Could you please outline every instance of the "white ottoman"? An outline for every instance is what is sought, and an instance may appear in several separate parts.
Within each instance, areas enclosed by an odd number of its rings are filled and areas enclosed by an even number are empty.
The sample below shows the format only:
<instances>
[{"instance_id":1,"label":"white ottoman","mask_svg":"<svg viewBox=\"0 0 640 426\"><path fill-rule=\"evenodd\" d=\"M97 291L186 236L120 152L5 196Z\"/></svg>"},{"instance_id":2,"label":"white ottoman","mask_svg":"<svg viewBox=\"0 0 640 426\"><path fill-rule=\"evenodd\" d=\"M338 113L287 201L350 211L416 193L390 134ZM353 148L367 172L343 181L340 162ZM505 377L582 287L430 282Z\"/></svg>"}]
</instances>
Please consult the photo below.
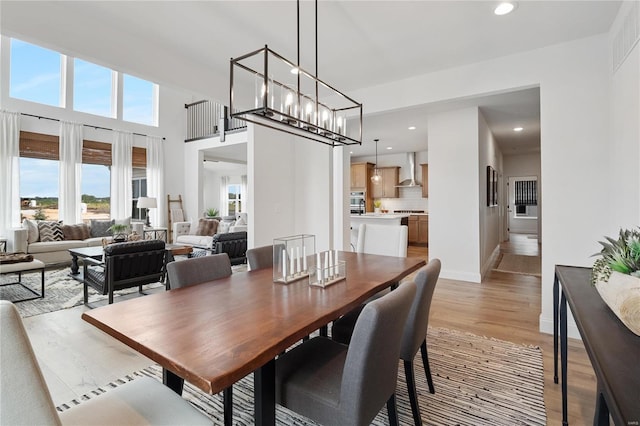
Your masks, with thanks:
<instances>
[{"instance_id":1,"label":"white ottoman","mask_svg":"<svg viewBox=\"0 0 640 426\"><path fill-rule=\"evenodd\" d=\"M11 301L14 303L40 298L44 298L45 290L45 264L39 260L35 259L29 262L21 262L5 264L0 264L0 275L16 273L18 274L18 281L9 283L0 284L0 286L19 285L34 295L34 296ZM41 275L41 292L39 293L22 283L22 272L31 272L33 271L40 271Z\"/></svg>"}]
</instances>

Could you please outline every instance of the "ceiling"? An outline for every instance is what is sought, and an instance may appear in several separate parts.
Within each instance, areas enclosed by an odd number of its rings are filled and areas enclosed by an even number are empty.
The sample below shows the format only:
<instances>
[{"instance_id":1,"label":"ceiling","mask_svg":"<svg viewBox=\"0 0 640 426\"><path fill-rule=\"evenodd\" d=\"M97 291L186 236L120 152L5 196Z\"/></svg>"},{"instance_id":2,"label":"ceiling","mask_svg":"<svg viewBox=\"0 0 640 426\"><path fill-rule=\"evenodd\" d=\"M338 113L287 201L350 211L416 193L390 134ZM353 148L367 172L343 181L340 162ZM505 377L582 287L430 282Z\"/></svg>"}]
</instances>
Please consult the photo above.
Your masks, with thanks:
<instances>
[{"instance_id":1,"label":"ceiling","mask_svg":"<svg viewBox=\"0 0 640 426\"><path fill-rule=\"evenodd\" d=\"M291 0L269 1L92 1L80 2L58 1L0 1L0 28L3 34L20 38L160 83L190 91L197 97L207 97L225 102L228 97L229 59L267 45L294 62L296 58L296 3ZM353 90L590 36L608 31L620 5L621 1L520 1L512 14L500 17L492 13L497 1L330 1L320 0L318 6L318 76L346 94ZM528 149L539 140L539 95L533 90L460 101L459 105L479 106L498 141L506 152L524 146ZM354 155L367 155L373 152L373 138L380 138L381 146L388 142L398 152L426 149L426 114L435 108L445 108L453 105L429 105L404 111L394 111L365 118L363 146L354 148ZM301 4L301 66L314 70L314 2L303 0ZM520 124L526 130L515 137L510 129ZM404 129L389 131L395 122ZM405 130L410 124L418 127L412 132Z\"/></svg>"}]
</instances>

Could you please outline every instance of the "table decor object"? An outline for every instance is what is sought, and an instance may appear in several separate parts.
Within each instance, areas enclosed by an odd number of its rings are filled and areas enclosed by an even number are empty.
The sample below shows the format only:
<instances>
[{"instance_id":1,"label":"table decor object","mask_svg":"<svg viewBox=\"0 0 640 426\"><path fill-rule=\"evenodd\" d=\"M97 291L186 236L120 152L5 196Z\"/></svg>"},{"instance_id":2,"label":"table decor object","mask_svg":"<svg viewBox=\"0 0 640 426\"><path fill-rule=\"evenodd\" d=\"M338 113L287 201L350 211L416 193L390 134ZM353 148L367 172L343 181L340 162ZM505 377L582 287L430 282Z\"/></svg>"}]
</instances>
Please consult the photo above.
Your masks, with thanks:
<instances>
[{"instance_id":1,"label":"table decor object","mask_svg":"<svg viewBox=\"0 0 640 426\"><path fill-rule=\"evenodd\" d=\"M640 337L640 230L625 230L621 229L617 240L609 237L605 237L607 241L601 243L603 247L599 255L603 256L594 262L591 279L602 299L622 322L627 328Z\"/></svg>"},{"instance_id":2,"label":"table decor object","mask_svg":"<svg viewBox=\"0 0 640 426\"><path fill-rule=\"evenodd\" d=\"M273 240L273 280L274 282L287 284L308 277L311 270L315 269L315 236L308 234L299 234L290 236L277 238Z\"/></svg>"},{"instance_id":3,"label":"table decor object","mask_svg":"<svg viewBox=\"0 0 640 426\"><path fill-rule=\"evenodd\" d=\"M330 250L322 252L316 254L315 268L309 273L309 285L321 287L326 287L346 279L346 262L339 260L339 255L337 250Z\"/></svg>"}]
</instances>

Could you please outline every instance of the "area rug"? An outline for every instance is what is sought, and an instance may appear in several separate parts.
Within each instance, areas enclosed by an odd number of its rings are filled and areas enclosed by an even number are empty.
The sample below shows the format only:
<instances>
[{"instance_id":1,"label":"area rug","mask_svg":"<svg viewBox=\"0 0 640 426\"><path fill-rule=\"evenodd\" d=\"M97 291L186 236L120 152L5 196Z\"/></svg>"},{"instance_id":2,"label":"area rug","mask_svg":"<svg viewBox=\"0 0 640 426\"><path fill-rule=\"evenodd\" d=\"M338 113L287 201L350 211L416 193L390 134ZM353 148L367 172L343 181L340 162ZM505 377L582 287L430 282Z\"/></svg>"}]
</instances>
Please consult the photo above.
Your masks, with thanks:
<instances>
[{"instance_id":1,"label":"area rug","mask_svg":"<svg viewBox=\"0 0 640 426\"><path fill-rule=\"evenodd\" d=\"M83 284L69 276L70 266L66 266L53 269L46 269L45 274L45 297L17 303L15 305L23 318L74 307L83 304ZM29 295L27 291L16 285L0 287L0 300L16 300ZM22 280L27 286L40 292L41 279L40 272L22 274ZM108 296L99 294L94 290L89 288L89 303L96 307L106 303ZM137 295L138 287L118 291L114 293L114 300L133 297ZM143 286L143 293L148 294L164 291L165 287L164 283L154 283ZM0 283L16 282L17 275L11 275L4 275L0 277ZM246 271L247 265L232 266L234 272Z\"/></svg>"},{"instance_id":2,"label":"area rug","mask_svg":"<svg viewBox=\"0 0 640 426\"><path fill-rule=\"evenodd\" d=\"M526 275L541 276L541 260L539 256L529 256L503 253L497 267L494 270L502 272L516 273Z\"/></svg>"},{"instance_id":3,"label":"area rug","mask_svg":"<svg viewBox=\"0 0 640 426\"><path fill-rule=\"evenodd\" d=\"M427 337L430 362L436 394L429 394L420 355L415 360L416 384L423 423L427 425L546 425L546 415L543 393L544 389L542 352L538 347L526 346L442 328L430 328ZM233 423L237 425L254 425L253 410L253 378L251 374L233 386ZM185 383L183 396L212 419L214 425L223 425L222 394L206 395L190 384ZM162 371L158 365L154 365L110 383L66 404L56 407L61 412L139 377L149 376L161 381ZM403 368L400 363L398 378L397 396L400 425L413 425ZM317 425L312 421L277 405L276 423L280 425ZM372 424L379 426L388 425L387 409L382 409Z\"/></svg>"}]
</instances>

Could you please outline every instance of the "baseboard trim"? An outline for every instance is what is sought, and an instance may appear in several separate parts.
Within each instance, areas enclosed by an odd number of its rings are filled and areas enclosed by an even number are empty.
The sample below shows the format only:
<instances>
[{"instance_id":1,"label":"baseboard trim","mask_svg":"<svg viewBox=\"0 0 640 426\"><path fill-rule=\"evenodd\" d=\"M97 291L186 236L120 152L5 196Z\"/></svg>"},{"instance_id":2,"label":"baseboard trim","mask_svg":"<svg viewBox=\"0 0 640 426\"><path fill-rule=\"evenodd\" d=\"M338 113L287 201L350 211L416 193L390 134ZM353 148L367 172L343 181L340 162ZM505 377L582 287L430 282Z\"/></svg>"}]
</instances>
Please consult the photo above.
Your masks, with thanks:
<instances>
[{"instance_id":1,"label":"baseboard trim","mask_svg":"<svg viewBox=\"0 0 640 426\"><path fill-rule=\"evenodd\" d=\"M539 332L553 335L553 318L543 318L542 315L539 318ZM569 318L567 325L567 333L568 337L581 340L581 336L572 318Z\"/></svg>"},{"instance_id":2,"label":"baseboard trim","mask_svg":"<svg viewBox=\"0 0 640 426\"><path fill-rule=\"evenodd\" d=\"M448 270L442 270L440 274L441 279L442 278L475 283L481 283L481 275L478 273L464 272Z\"/></svg>"}]
</instances>

